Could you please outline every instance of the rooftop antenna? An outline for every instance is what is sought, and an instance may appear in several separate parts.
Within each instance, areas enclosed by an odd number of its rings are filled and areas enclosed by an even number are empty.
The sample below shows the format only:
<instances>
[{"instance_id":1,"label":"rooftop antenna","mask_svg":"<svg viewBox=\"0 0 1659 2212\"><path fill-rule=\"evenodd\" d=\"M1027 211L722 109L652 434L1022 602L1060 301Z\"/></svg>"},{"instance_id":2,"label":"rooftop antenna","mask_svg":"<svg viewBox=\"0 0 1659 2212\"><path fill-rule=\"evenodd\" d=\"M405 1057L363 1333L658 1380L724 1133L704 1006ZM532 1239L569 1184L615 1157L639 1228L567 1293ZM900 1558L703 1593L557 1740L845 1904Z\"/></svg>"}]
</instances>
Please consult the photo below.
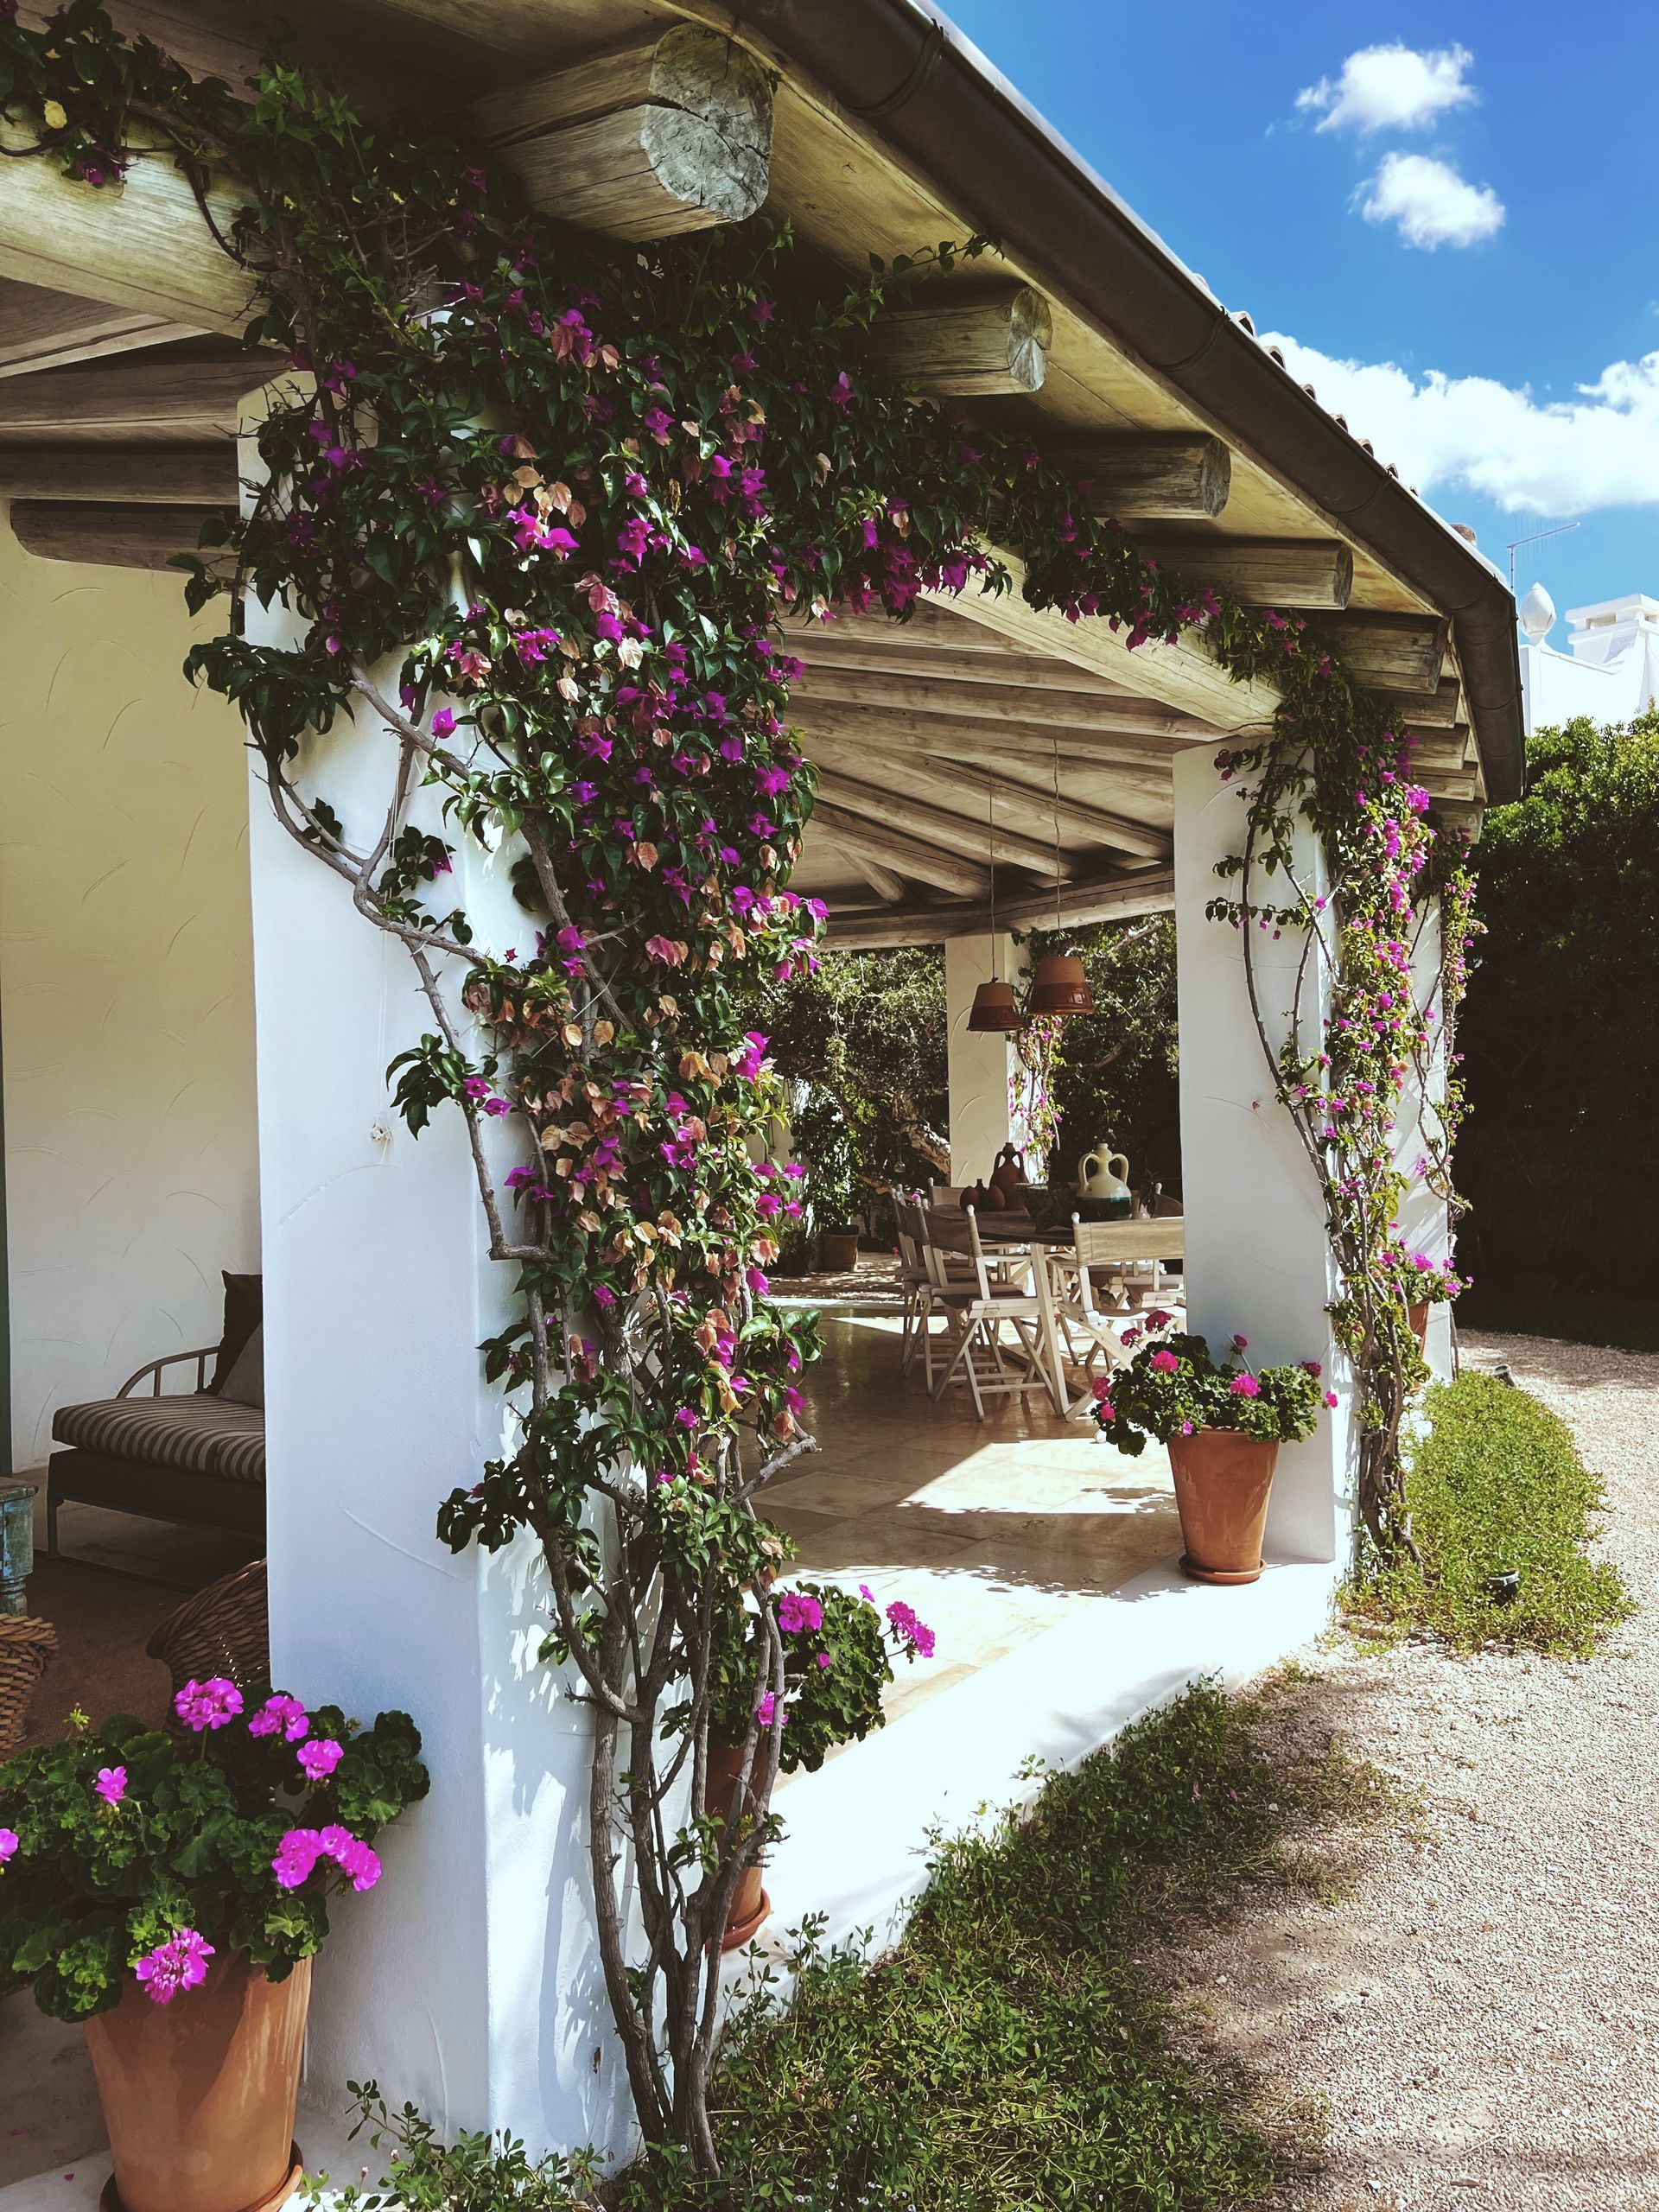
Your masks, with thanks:
<instances>
[{"instance_id":1,"label":"rooftop antenna","mask_svg":"<svg viewBox=\"0 0 1659 2212\"><path fill-rule=\"evenodd\" d=\"M1506 549L1509 557L1509 582L1512 597L1516 582L1516 555L1518 550L1577 529L1581 524L1578 520L1552 526L1508 543Z\"/></svg>"}]
</instances>

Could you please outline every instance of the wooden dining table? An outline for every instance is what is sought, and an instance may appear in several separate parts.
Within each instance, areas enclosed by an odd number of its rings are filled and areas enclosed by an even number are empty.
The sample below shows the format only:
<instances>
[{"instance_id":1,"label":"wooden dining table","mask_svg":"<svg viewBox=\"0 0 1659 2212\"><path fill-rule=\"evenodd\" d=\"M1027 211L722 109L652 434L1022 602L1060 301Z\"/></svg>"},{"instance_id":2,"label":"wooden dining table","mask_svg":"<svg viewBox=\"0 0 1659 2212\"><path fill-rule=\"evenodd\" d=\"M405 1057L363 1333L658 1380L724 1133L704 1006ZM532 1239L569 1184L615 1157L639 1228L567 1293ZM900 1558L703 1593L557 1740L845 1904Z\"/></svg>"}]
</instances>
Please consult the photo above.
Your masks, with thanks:
<instances>
[{"instance_id":1,"label":"wooden dining table","mask_svg":"<svg viewBox=\"0 0 1659 2212\"><path fill-rule=\"evenodd\" d=\"M1065 1419L1072 1409L1065 1373L1065 1355L1057 1314L1056 1283L1077 1263L1071 1223L1040 1229L1024 1210L983 1211L976 1212L980 1242L988 1259L1029 1261L1043 1317L1040 1326L1044 1354L1045 1382L1056 1411ZM1185 1260L1184 1217L1173 1215L1126 1219L1096 1225L1090 1243L1090 1265Z\"/></svg>"}]
</instances>

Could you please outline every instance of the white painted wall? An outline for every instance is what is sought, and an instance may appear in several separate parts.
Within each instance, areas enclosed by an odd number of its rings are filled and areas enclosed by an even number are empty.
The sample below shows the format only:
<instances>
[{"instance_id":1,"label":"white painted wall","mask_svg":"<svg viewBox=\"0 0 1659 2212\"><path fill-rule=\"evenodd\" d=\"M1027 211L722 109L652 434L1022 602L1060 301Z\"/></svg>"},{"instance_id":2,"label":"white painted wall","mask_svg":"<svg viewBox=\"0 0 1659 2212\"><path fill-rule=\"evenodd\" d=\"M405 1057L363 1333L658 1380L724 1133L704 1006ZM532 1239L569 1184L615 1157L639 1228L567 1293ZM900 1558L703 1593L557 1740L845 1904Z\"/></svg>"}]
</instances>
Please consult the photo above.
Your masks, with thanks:
<instances>
[{"instance_id":1,"label":"white painted wall","mask_svg":"<svg viewBox=\"0 0 1659 2212\"><path fill-rule=\"evenodd\" d=\"M186 618L181 578L34 559L0 526L0 626L7 678L0 697L0 1020L3 1035L15 1465L29 1469L46 1459L54 1408L111 1392L143 1360L216 1340L223 1308L219 1271L258 1266L245 763L238 723L218 699L188 687L179 670L191 641L213 626Z\"/></svg>"},{"instance_id":2,"label":"white painted wall","mask_svg":"<svg viewBox=\"0 0 1659 2212\"><path fill-rule=\"evenodd\" d=\"M1247 1336L1253 1366L1316 1358L1344 1397L1338 1410L1324 1413L1313 1438L1281 1449L1265 1538L1268 1560L1329 1561L1344 1557L1353 1505L1356 1464L1346 1363L1339 1357L1326 1308L1337 1291L1318 1185L1287 1112L1280 1105L1248 998L1240 933L1205 918L1205 905L1223 890L1214 865L1242 847L1243 806L1237 785L1222 785L1208 747L1174 757L1174 847L1183 1171L1189 1324L1220 1355L1235 1331ZM1255 944L1261 1001L1271 1021L1290 1006L1301 939L1288 932L1276 944L1263 931ZM1322 888L1323 862L1310 836L1300 852L1299 874L1311 893ZM1324 1016L1319 989L1307 993L1310 1042Z\"/></svg>"},{"instance_id":3,"label":"white painted wall","mask_svg":"<svg viewBox=\"0 0 1659 2212\"><path fill-rule=\"evenodd\" d=\"M1395 1141L1395 1160L1408 1184L1399 1210L1400 1234L1408 1251L1421 1251L1440 1262L1450 1257L1451 1235L1447 1208L1419 1172L1428 1148L1425 1130L1439 1135L1433 1104L1444 1096L1446 1067L1442 1036L1440 982L1442 932L1438 898L1425 911L1412 941L1411 973L1416 1005L1432 1009L1432 1046L1426 1071L1427 1081L1417 1096L1403 1096ZM1424 1351L1428 1366L1438 1379L1449 1380L1452 1373L1452 1306L1444 1301L1431 1307Z\"/></svg>"}]
</instances>

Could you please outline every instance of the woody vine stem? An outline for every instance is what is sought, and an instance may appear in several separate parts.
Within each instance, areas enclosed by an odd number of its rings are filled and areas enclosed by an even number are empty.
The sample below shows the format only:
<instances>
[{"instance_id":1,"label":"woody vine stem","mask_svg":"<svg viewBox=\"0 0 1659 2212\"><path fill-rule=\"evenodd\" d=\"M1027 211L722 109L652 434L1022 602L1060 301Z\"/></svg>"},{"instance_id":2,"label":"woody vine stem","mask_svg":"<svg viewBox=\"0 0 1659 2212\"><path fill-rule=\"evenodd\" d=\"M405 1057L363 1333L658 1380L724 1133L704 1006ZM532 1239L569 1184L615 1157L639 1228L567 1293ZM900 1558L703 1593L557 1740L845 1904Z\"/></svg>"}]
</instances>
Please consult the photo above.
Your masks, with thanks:
<instances>
[{"instance_id":1,"label":"woody vine stem","mask_svg":"<svg viewBox=\"0 0 1659 2212\"><path fill-rule=\"evenodd\" d=\"M1285 703L1261 741L1225 762L1249 794L1237 882L1214 910L1245 931L1298 929L1332 977L1336 1025L1309 1047L1296 1012L1260 1007L1264 1047L1325 1195L1363 1429L1360 1507L1379 1548L1403 1543L1397 1428L1416 1360L1393 1224L1405 1182L1388 1134L1412 1059L1428 1054L1430 1013L1400 997L1401 950L1433 861L1446 881L1448 1011L1468 938L1467 888L1408 778L1408 749L1314 633L1146 562L1042 456L889 385L866 366L862 334L893 287L951 272L948 246L829 297L766 222L638 253L582 237L536 213L442 122L371 124L305 73L270 64L241 99L118 35L88 0L33 32L0 0L0 150L54 162L90 195L137 162L170 161L238 194L244 213L221 240L257 291L249 384L271 377L257 489L228 532L229 563L193 563L191 607L226 594L229 622L187 665L240 711L279 823L343 885L364 921L406 946L432 1027L394 1065L396 1102L413 1131L443 1108L463 1116L493 1257L516 1270L513 1319L482 1351L515 1415L514 1446L442 1503L439 1533L454 1548L533 1541L546 1566L550 1616L545 1653L591 1714L590 1848L600 1955L642 2131L698 2175L718 2172L707 2095L718 2017L717 1942L741 1874L767 1840L785 1713L783 1642L768 1587L788 1543L757 1510L768 1478L813 1444L799 1426L815 1326L771 1303L766 1274L793 1185L749 1151L782 1097L761 1035L741 1026L757 982L810 963L823 913L788 889L815 781L789 730L787 624L874 607L902 621L922 590L1010 589L991 537L1020 552L1033 603L1125 628L1130 644L1196 630L1233 677L1272 676ZM711 1649L739 1607L759 1622L743 1777L729 1804L708 1802ZM323 786L326 736L343 716L385 751L384 800L343 820ZM1298 825L1329 855L1327 893L1296 882ZM1287 892L1268 911L1252 894L1275 873ZM500 925L509 881L521 919Z\"/></svg>"}]
</instances>

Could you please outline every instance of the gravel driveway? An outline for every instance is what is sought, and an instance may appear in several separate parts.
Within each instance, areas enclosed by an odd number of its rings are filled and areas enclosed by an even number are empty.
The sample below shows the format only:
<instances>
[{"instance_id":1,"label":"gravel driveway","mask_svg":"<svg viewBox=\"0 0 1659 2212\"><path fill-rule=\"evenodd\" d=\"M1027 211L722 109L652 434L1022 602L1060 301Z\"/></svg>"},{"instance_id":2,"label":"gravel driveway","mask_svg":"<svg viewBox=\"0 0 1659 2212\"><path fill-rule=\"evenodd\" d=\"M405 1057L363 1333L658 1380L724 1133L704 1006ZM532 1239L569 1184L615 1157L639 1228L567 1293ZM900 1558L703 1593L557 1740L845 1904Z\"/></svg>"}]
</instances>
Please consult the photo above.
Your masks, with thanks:
<instances>
[{"instance_id":1,"label":"gravel driveway","mask_svg":"<svg viewBox=\"0 0 1659 2212\"><path fill-rule=\"evenodd\" d=\"M1302 1899L1250 1910L1243 1927L1184 1945L1179 1979L1224 2046L1265 2073L1288 2101L1324 2101L1330 2122L1324 2168L1280 2200L1298 2212L1391 2206L1427 2212L1655 2212L1659 2194L1659 1357L1519 1338L1473 1337L1464 1346L1471 1365L1507 1358L1516 1380L1567 1419L1609 1494L1604 1550L1618 1564L1641 1609L1592 1662L1510 1656L1459 1659L1421 1644L1369 1656L1341 1637L1316 1661L1324 1678L1287 1704L1287 1726L1332 1732L1420 1796L1425 1812L1360 1843L1353 1882L1336 1902Z\"/></svg>"}]
</instances>

